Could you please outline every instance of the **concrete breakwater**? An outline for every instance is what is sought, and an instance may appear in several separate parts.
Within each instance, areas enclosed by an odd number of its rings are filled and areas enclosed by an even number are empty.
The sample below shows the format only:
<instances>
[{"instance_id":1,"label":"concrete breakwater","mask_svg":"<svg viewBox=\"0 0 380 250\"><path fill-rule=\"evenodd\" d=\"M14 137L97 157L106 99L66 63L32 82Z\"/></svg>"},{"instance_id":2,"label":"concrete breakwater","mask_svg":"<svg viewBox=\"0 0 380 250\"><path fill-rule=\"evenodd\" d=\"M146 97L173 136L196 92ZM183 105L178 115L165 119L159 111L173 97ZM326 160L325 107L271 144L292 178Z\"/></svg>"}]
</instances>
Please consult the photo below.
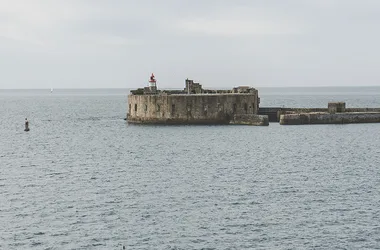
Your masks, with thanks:
<instances>
[{"instance_id":1,"label":"concrete breakwater","mask_svg":"<svg viewBox=\"0 0 380 250\"><path fill-rule=\"evenodd\" d=\"M278 122L280 121L280 117L281 115L292 114L315 113L329 113L329 112L328 108L297 108L275 107L260 107L259 110L259 114L262 115L267 115L269 119L269 122ZM376 113L380 112L380 108L345 108L345 112L350 113L348 112L365 113L370 113L368 112Z\"/></svg>"},{"instance_id":2,"label":"concrete breakwater","mask_svg":"<svg viewBox=\"0 0 380 250\"><path fill-rule=\"evenodd\" d=\"M372 109L369 113L367 108L365 112L361 111L364 109L353 108L355 109L346 109L346 104L343 102L332 102L328 103L328 107L326 111L312 112L283 111L283 114L280 113L280 117L279 121L281 125L293 125L316 124L337 124L360 123L380 123L380 112L375 112L379 109Z\"/></svg>"},{"instance_id":3,"label":"concrete breakwater","mask_svg":"<svg viewBox=\"0 0 380 250\"><path fill-rule=\"evenodd\" d=\"M326 113L317 113L313 112L311 113L289 114L284 114L280 116L280 125L294 125L317 124L339 124L360 123L380 123L380 113L376 112L370 112L362 113L356 112L338 113L334 114Z\"/></svg>"}]
</instances>

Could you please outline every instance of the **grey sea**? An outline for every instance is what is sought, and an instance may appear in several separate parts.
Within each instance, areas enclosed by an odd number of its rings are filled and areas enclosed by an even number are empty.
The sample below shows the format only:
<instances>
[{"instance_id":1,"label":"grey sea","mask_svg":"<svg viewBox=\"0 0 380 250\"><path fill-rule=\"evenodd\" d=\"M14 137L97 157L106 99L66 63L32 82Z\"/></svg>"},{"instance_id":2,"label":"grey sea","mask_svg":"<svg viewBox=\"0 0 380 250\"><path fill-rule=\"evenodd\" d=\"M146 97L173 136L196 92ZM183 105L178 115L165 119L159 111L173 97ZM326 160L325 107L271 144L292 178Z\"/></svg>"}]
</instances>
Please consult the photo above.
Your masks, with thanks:
<instances>
[{"instance_id":1,"label":"grey sea","mask_svg":"<svg viewBox=\"0 0 380 250\"><path fill-rule=\"evenodd\" d=\"M0 249L123 249L190 249L380 249L380 124L284 126L272 122L269 127L239 126L135 126L125 123L128 89L71 90L57 89L51 94L49 90L0 90ZM262 106L309 107L326 107L328 101L345 101L348 107L380 107L380 87L333 87L327 88L258 88ZM30 132L24 132L24 120L27 116L30 124Z\"/></svg>"}]
</instances>

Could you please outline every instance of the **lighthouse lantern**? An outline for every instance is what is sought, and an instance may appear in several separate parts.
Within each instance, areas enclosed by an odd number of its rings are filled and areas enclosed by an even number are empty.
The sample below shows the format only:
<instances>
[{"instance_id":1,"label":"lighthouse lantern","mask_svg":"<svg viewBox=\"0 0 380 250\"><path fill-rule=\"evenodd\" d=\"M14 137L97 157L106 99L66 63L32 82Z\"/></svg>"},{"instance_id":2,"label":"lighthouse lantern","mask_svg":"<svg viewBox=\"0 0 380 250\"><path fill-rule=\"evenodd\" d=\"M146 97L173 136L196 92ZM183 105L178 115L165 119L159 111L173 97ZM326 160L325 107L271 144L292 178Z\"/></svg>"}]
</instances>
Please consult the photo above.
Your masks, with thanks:
<instances>
[{"instance_id":1,"label":"lighthouse lantern","mask_svg":"<svg viewBox=\"0 0 380 250\"><path fill-rule=\"evenodd\" d=\"M149 82L149 87L152 87L150 88L155 87L156 87L156 80L154 75L152 72L152 76L151 74Z\"/></svg>"}]
</instances>

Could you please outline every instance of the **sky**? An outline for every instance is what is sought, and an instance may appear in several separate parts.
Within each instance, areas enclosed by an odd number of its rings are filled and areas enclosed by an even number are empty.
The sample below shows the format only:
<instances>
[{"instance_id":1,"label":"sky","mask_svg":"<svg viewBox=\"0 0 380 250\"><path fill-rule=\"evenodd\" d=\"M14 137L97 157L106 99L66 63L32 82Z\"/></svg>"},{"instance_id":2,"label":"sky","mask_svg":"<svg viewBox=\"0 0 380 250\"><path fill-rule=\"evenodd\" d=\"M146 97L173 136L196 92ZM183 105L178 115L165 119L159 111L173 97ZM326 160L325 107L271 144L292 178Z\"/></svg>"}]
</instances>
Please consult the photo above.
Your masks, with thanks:
<instances>
[{"instance_id":1,"label":"sky","mask_svg":"<svg viewBox=\"0 0 380 250\"><path fill-rule=\"evenodd\" d=\"M0 0L0 89L83 88L134 88L147 86L150 74L155 73L158 88L183 88L185 78L192 79L206 87L230 88L241 85L254 87L321 86L380 86L380 1L374 0L88 0Z\"/></svg>"}]
</instances>

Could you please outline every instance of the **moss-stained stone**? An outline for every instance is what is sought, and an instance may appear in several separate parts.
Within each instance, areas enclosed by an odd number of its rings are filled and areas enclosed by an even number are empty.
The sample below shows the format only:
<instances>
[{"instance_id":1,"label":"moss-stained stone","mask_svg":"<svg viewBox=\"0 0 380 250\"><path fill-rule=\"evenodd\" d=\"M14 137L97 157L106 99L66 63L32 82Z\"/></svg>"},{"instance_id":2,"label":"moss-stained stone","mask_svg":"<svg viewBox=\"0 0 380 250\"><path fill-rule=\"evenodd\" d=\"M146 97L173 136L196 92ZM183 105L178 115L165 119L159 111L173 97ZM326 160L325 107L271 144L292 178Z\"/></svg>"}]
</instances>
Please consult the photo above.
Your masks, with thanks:
<instances>
[{"instance_id":1,"label":"moss-stained stone","mask_svg":"<svg viewBox=\"0 0 380 250\"><path fill-rule=\"evenodd\" d=\"M129 123L152 124L239 124L239 119L241 119L241 124L247 123L251 125L267 125L264 117L260 116L250 116L258 114L258 91L252 88L249 93L188 94L176 94L138 95L130 94L128 97L128 109L127 120Z\"/></svg>"}]
</instances>

